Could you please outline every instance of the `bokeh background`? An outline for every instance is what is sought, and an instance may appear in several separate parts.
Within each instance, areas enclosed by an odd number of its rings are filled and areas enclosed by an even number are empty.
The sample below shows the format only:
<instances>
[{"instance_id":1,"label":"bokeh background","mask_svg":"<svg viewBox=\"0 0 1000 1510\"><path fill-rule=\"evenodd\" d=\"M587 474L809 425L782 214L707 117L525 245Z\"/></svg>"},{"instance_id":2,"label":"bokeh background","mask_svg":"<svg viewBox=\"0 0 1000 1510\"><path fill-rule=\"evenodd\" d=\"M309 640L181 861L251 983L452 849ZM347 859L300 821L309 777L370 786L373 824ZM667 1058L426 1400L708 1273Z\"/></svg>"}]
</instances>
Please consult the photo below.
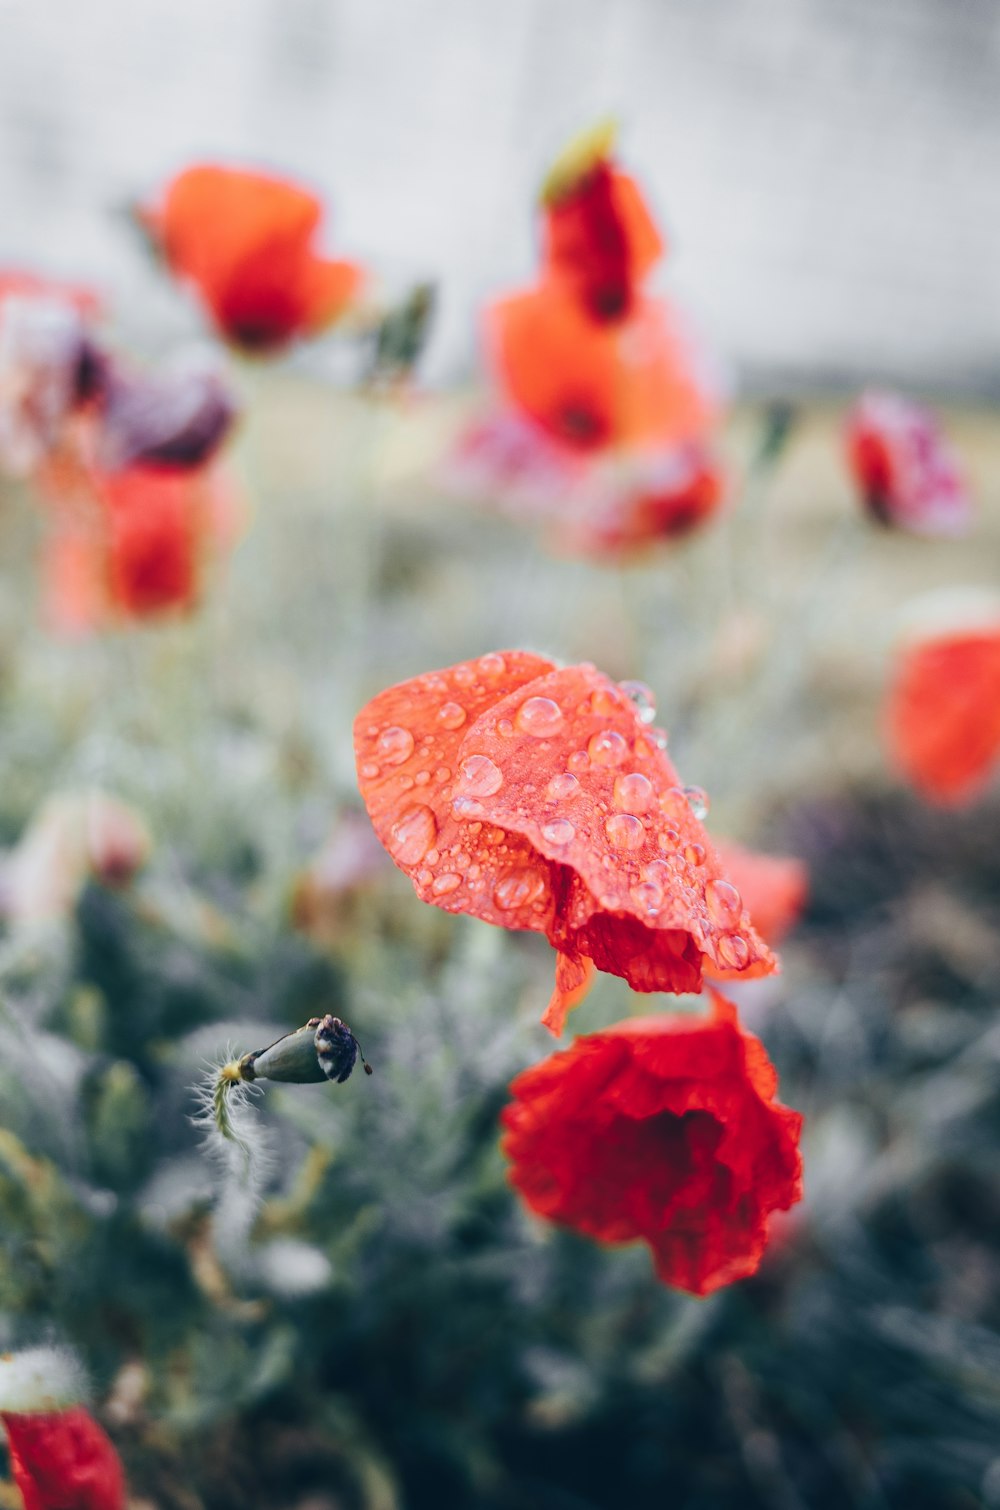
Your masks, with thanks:
<instances>
[{"instance_id":1,"label":"bokeh background","mask_svg":"<svg viewBox=\"0 0 1000 1510\"><path fill-rule=\"evenodd\" d=\"M193 158L266 165L308 181L328 202L332 245L370 265L388 299L430 278L439 302L417 379L402 396L358 392L358 345L335 335L270 364L233 364L245 414L229 457L247 501L241 539L193 618L66 641L44 626L36 561L44 523L27 485L0 482L0 845L13 854L54 795L101 787L140 812L153 837L149 862L128 887L81 879L58 916L6 927L0 945L0 1349L64 1342L87 1363L97 1412L122 1450L137 1510L618 1510L991 1510L1000 1505L1000 1035L1000 811L995 788L967 812L937 812L906 790L886 759L882 710L898 624L927 591L996 585L1000 550L1000 211L1000 7L992 0L614 0L146 0L0 0L0 262L99 285L125 348L154 359L206 334L196 303L147 258L125 211ZM645 1250L607 1251L527 1219L507 1187L495 1126L511 1075L549 1050L537 1022L552 982L547 944L425 908L387 862L342 885L367 831L356 789L350 723L362 701L395 680L512 644L650 683L682 775L710 791L709 832L805 860L812 890L778 979L742 993L740 1009L779 1067L783 1099L806 1113L806 1201L779 1230L760 1275L702 1302L655 1285ZM550 157L574 131L611 111L622 120L622 160L646 187L671 244L653 283L687 307L729 368L734 404L720 443L735 480L735 506L709 530L626 567L553 556L529 525L474 506L443 486L441 461L485 388L475 333L482 301L532 276L535 192ZM862 515L841 445L845 409L874 380L933 400L969 474L977 521L967 539L930 541L878 529ZM257 1048L321 1010L347 1017L377 1070L342 1087L271 1088L255 1113L270 1156L255 1194L205 1152L194 1091L220 1052ZM603 977L573 1024L591 1030L650 1004ZM745 491L776 398L796 416L776 465ZM20 1504L0 1467L2 1510Z\"/></svg>"}]
</instances>

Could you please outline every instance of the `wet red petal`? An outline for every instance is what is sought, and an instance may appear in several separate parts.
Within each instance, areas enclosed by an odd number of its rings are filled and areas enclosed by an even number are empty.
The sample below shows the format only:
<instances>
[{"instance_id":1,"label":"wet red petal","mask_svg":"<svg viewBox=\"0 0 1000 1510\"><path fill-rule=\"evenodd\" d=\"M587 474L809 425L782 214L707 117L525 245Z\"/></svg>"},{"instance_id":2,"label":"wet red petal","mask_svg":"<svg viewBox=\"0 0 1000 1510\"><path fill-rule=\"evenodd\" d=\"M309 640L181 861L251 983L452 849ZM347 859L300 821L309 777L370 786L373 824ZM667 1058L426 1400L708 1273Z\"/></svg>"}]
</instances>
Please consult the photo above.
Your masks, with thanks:
<instances>
[{"instance_id":1,"label":"wet red petal","mask_svg":"<svg viewBox=\"0 0 1000 1510\"><path fill-rule=\"evenodd\" d=\"M733 1006L715 993L710 1019L678 1015L628 1020L602 1033L590 1035L517 1077L511 1086L512 1102L502 1113L504 1151L513 1163L509 1177L534 1212L606 1242L642 1240L649 1244L662 1280L701 1295L756 1271L765 1248L769 1213L792 1206L801 1196L800 1115L774 1102L778 1079L761 1043L741 1030Z\"/></svg>"},{"instance_id":2,"label":"wet red petal","mask_svg":"<svg viewBox=\"0 0 1000 1510\"><path fill-rule=\"evenodd\" d=\"M698 991L706 963L718 978L746 978L773 972L777 962L754 932L738 896L734 902L714 852L669 762L625 693L589 664L559 669L537 657L505 651L391 688L361 711L354 727L361 790L377 833L424 900L507 927L542 931L566 958L546 1020L557 1023L578 983L569 964L587 956L600 969L622 976L638 991Z\"/></svg>"},{"instance_id":3,"label":"wet red petal","mask_svg":"<svg viewBox=\"0 0 1000 1510\"><path fill-rule=\"evenodd\" d=\"M591 984L594 967L592 961L584 957L568 955L560 952L557 956L554 988L552 996L541 1021L556 1038L562 1034L567 1014L582 1001Z\"/></svg>"},{"instance_id":4,"label":"wet red petal","mask_svg":"<svg viewBox=\"0 0 1000 1510\"><path fill-rule=\"evenodd\" d=\"M59 1413L3 1414L2 1419L7 1432L13 1473L24 1500L25 1510L125 1510L126 1488L122 1467L110 1439L84 1409L76 1407Z\"/></svg>"},{"instance_id":5,"label":"wet red petal","mask_svg":"<svg viewBox=\"0 0 1000 1510\"><path fill-rule=\"evenodd\" d=\"M983 789L1000 760L1000 627L945 635L907 647L901 655L888 696L887 717L888 738L893 759L906 778L927 799L945 805L968 803Z\"/></svg>"}]
</instances>

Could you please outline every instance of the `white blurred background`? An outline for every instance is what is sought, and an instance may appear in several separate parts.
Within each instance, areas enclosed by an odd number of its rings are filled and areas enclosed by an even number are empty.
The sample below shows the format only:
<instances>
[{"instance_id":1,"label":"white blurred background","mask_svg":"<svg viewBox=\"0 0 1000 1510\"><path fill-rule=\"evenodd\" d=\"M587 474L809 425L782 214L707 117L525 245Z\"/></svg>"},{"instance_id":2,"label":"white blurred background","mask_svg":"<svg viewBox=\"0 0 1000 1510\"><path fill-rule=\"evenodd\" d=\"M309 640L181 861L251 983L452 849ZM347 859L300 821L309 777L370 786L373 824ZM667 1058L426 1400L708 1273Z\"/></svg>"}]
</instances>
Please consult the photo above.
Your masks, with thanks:
<instances>
[{"instance_id":1,"label":"white blurred background","mask_svg":"<svg viewBox=\"0 0 1000 1510\"><path fill-rule=\"evenodd\" d=\"M454 381L474 372L475 308L487 294L529 277L533 258L532 197L549 158L575 131L610 111L623 123L621 159L641 176L673 244L658 285L675 291L751 388L820 387L882 378L931 392L1000 392L1000 4L995 0L176 0L0 0L0 260L100 282L136 340L148 344L197 325L193 314L144 261L120 208L193 158L215 158L281 169L314 185L330 203L330 245L373 264L391 288L425 276L438 280L443 296L427 370L433 379Z\"/></svg>"}]
</instances>

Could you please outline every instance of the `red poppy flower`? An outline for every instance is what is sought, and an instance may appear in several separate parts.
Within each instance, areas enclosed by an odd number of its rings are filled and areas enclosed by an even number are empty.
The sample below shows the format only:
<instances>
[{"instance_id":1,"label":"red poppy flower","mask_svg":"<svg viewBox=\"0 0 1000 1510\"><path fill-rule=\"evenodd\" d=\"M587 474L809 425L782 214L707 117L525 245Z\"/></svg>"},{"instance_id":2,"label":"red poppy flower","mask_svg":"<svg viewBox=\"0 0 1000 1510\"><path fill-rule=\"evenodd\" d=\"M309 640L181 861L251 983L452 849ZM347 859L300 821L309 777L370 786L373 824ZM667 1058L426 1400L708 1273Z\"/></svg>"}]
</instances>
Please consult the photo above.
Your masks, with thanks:
<instances>
[{"instance_id":1,"label":"red poppy flower","mask_svg":"<svg viewBox=\"0 0 1000 1510\"><path fill-rule=\"evenodd\" d=\"M709 521L718 512L725 494L725 476L718 462L703 445L692 444L637 457L626 469L617 468L591 490L597 501L580 496L567 511L557 537L564 548L602 558L632 556L662 541L681 539Z\"/></svg>"},{"instance_id":2,"label":"red poppy flower","mask_svg":"<svg viewBox=\"0 0 1000 1510\"><path fill-rule=\"evenodd\" d=\"M160 207L143 215L174 273L194 284L220 332L237 347L254 352L272 352L299 337L315 335L335 320L358 295L364 275L356 264L320 257L313 246L322 216L322 204L313 194L286 180L259 173L213 165L196 165L179 174L167 187Z\"/></svg>"},{"instance_id":3,"label":"red poppy flower","mask_svg":"<svg viewBox=\"0 0 1000 1510\"><path fill-rule=\"evenodd\" d=\"M617 168L612 161L615 128L602 125L572 142L550 171L542 192L544 211L544 267L546 275L561 280L591 317L600 321L617 321L629 314L643 278L663 253L663 243L636 182Z\"/></svg>"},{"instance_id":4,"label":"red poppy flower","mask_svg":"<svg viewBox=\"0 0 1000 1510\"><path fill-rule=\"evenodd\" d=\"M122 1466L110 1438L81 1406L60 1411L32 1413L0 1413L7 1435L14 1479L24 1499L25 1510L126 1510L126 1487Z\"/></svg>"},{"instance_id":5,"label":"red poppy flower","mask_svg":"<svg viewBox=\"0 0 1000 1510\"><path fill-rule=\"evenodd\" d=\"M558 441L587 453L622 445L672 445L705 436L718 418L717 398L706 383L686 332L666 302L637 297L627 318L614 323L597 323L559 283L551 280L535 288L498 301L486 313L486 338L492 361L510 402Z\"/></svg>"},{"instance_id":6,"label":"red poppy flower","mask_svg":"<svg viewBox=\"0 0 1000 1510\"><path fill-rule=\"evenodd\" d=\"M533 1212L607 1243L646 1241L662 1282L702 1295L756 1272L767 1244L769 1213L790 1208L801 1198L800 1114L776 1102L777 1076L761 1043L739 1027L735 1007L713 991L709 1019L682 1014L632 1019L586 1037L517 1076L510 1088L514 1100L502 1111L503 1151L511 1161L510 1180Z\"/></svg>"},{"instance_id":7,"label":"red poppy flower","mask_svg":"<svg viewBox=\"0 0 1000 1510\"><path fill-rule=\"evenodd\" d=\"M809 893L809 875L807 865L798 858L757 853L731 841L715 840L716 851L723 870L740 892L756 929L769 945L776 946L795 925L802 914Z\"/></svg>"},{"instance_id":8,"label":"red poppy flower","mask_svg":"<svg viewBox=\"0 0 1000 1510\"><path fill-rule=\"evenodd\" d=\"M75 497L66 495L63 477L48 486L56 488L54 524L48 541L45 572L48 616L55 627L67 632L85 631L117 620L140 619L191 611L199 602L209 558L222 544L228 544L232 533L232 494L223 476L214 470L188 472L135 465L117 473L76 473L79 491Z\"/></svg>"},{"instance_id":9,"label":"red poppy flower","mask_svg":"<svg viewBox=\"0 0 1000 1510\"><path fill-rule=\"evenodd\" d=\"M927 799L948 806L972 801L986 785L1000 761L1000 617L994 623L955 630L909 643L901 652L888 694L887 731L892 758L907 780Z\"/></svg>"},{"instance_id":10,"label":"red poppy flower","mask_svg":"<svg viewBox=\"0 0 1000 1510\"><path fill-rule=\"evenodd\" d=\"M557 1034L591 960L598 969L624 977L637 991L699 991L706 963L722 978L746 978L774 972L776 961L754 932L737 890L726 880L693 808L705 797L682 786L640 704L590 664L560 668L539 656L517 651L492 654L388 688L361 710L354 724L360 790L379 838L423 900L509 928L543 931L560 954L555 991L544 1021Z\"/></svg>"},{"instance_id":11,"label":"red poppy flower","mask_svg":"<svg viewBox=\"0 0 1000 1510\"><path fill-rule=\"evenodd\" d=\"M928 411L896 394L872 392L864 395L847 419L846 440L849 464L870 514L881 523L926 535L960 535L966 533L971 523L972 502L958 460L941 432L935 417Z\"/></svg>"}]
</instances>

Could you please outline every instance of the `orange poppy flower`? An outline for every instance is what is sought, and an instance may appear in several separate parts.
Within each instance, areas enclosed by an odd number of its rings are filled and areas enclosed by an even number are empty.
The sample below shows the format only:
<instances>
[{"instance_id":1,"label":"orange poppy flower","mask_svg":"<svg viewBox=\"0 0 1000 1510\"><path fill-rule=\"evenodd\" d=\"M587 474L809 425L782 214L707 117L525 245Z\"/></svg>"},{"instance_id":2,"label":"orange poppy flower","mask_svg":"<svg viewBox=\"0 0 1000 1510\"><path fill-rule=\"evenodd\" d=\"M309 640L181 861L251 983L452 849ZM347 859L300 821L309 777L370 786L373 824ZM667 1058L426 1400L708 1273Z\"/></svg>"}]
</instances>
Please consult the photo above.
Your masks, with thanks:
<instances>
[{"instance_id":1,"label":"orange poppy flower","mask_svg":"<svg viewBox=\"0 0 1000 1510\"><path fill-rule=\"evenodd\" d=\"M647 1242L662 1281L701 1296L757 1271L766 1246L770 1212L788 1209L801 1198L800 1114L776 1102L777 1076L761 1043L740 1028L735 1007L713 991L711 1016L705 1019L683 1014L631 1019L586 1037L517 1076L510 1088L513 1100L502 1112L502 1149L511 1161L510 1181L535 1213L606 1243Z\"/></svg>"},{"instance_id":2,"label":"orange poppy flower","mask_svg":"<svg viewBox=\"0 0 1000 1510\"><path fill-rule=\"evenodd\" d=\"M716 839L714 843L723 870L740 892L757 931L774 948L799 921L809 894L809 873L805 862L794 857L768 855L750 850L732 841Z\"/></svg>"},{"instance_id":3,"label":"orange poppy flower","mask_svg":"<svg viewBox=\"0 0 1000 1510\"><path fill-rule=\"evenodd\" d=\"M118 473L86 473L87 494L69 499L57 497L53 528L48 541L45 573L48 617L56 628L73 634L118 621L190 612L199 601L210 555L232 535L232 495L224 478L214 470L188 472L134 465Z\"/></svg>"},{"instance_id":4,"label":"orange poppy flower","mask_svg":"<svg viewBox=\"0 0 1000 1510\"><path fill-rule=\"evenodd\" d=\"M705 436L718 418L718 404L693 356L687 334L667 302L637 297L627 317L614 323L597 323L559 283L551 280L533 289L503 299L491 306L486 315L486 340L491 359L511 403L557 440L586 452L616 445L672 445Z\"/></svg>"},{"instance_id":5,"label":"orange poppy flower","mask_svg":"<svg viewBox=\"0 0 1000 1510\"><path fill-rule=\"evenodd\" d=\"M615 129L604 124L574 140L553 166L541 193L544 210L544 274L561 281L593 319L613 322L629 314L643 278L663 253L663 243L636 182L612 163Z\"/></svg>"},{"instance_id":6,"label":"orange poppy flower","mask_svg":"<svg viewBox=\"0 0 1000 1510\"><path fill-rule=\"evenodd\" d=\"M947 806L970 802L983 790L1000 761L1000 620L993 624L960 629L925 638L904 647L894 672L887 703L887 732L892 759L908 781L928 800Z\"/></svg>"},{"instance_id":7,"label":"orange poppy flower","mask_svg":"<svg viewBox=\"0 0 1000 1510\"><path fill-rule=\"evenodd\" d=\"M234 345L249 352L274 352L297 338L316 335L339 317L357 296L364 276L355 263L331 260L318 255L313 245L323 213L320 201L311 192L283 179L261 173L205 164L186 169L167 185L160 207L142 214L174 273L194 285L220 333Z\"/></svg>"},{"instance_id":8,"label":"orange poppy flower","mask_svg":"<svg viewBox=\"0 0 1000 1510\"><path fill-rule=\"evenodd\" d=\"M774 972L777 962L753 930L738 892L726 879L695 811L705 795L682 786L656 735L645 723L649 710L590 664L561 668L538 655L508 650L390 687L361 710L355 722L355 748L362 795L379 838L423 900L509 928L544 932L559 954L555 992L543 1020L557 1035L592 962L598 969L624 977L636 991L699 991L706 964L721 978L747 978Z\"/></svg>"}]
</instances>

